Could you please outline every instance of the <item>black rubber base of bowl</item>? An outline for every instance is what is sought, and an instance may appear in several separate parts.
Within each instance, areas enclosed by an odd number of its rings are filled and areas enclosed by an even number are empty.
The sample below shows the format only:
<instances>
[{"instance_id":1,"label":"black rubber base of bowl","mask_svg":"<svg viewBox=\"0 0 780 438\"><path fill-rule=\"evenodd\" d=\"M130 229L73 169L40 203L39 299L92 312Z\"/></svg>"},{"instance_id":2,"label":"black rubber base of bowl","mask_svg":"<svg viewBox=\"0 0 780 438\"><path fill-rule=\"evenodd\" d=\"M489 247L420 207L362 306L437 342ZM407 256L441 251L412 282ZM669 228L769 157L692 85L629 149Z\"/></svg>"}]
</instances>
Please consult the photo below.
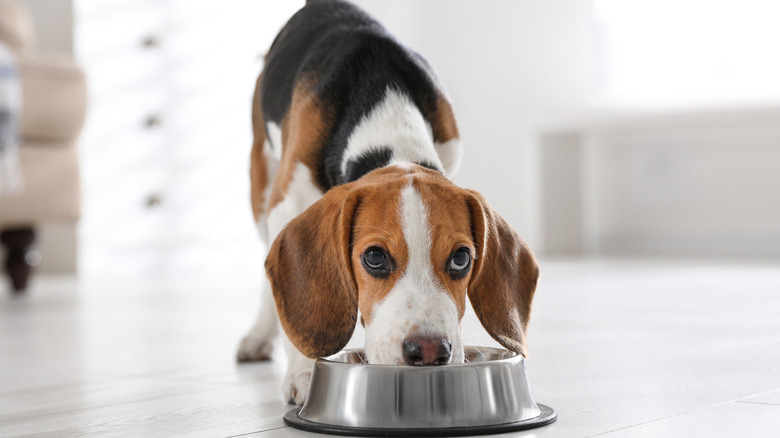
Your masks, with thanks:
<instances>
[{"instance_id":1,"label":"black rubber base of bowl","mask_svg":"<svg viewBox=\"0 0 780 438\"><path fill-rule=\"evenodd\" d=\"M286 424L292 427L306 431L326 434L350 436L383 437L434 437L480 435L502 433L541 427L553 423L557 418L557 414L554 409L542 404L537 404L542 411L539 416L519 422L467 427L399 428L367 428L340 426L313 422L298 417L299 408L295 408L287 412L283 417Z\"/></svg>"}]
</instances>

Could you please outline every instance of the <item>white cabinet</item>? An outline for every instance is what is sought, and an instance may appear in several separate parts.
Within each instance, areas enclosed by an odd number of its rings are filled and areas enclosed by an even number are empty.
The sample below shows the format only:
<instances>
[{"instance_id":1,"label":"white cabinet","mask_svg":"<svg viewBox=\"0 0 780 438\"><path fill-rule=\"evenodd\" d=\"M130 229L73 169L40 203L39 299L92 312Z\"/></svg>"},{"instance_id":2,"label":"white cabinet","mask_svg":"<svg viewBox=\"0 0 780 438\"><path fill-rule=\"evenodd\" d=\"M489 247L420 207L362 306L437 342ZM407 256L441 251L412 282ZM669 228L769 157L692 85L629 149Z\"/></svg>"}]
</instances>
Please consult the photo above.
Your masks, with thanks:
<instances>
[{"instance_id":1,"label":"white cabinet","mask_svg":"<svg viewBox=\"0 0 780 438\"><path fill-rule=\"evenodd\" d=\"M82 264L87 274L220 273L262 269L263 259L249 204L248 160L251 142L250 110L254 82L262 66L262 57L280 28L302 3L237 0L210 2L175 0L75 0L75 55L87 72L90 92L90 109L82 141L83 179Z\"/></svg>"}]
</instances>

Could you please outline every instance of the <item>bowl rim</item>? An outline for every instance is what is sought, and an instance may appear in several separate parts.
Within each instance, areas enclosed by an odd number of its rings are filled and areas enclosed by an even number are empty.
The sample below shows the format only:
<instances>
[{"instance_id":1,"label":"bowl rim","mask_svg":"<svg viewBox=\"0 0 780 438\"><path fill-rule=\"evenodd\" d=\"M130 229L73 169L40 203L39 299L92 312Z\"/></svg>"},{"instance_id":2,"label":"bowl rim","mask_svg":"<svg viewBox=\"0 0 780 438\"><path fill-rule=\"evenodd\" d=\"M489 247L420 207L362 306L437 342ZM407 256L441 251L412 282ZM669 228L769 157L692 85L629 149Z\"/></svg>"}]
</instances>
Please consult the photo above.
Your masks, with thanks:
<instances>
[{"instance_id":1,"label":"bowl rim","mask_svg":"<svg viewBox=\"0 0 780 438\"><path fill-rule=\"evenodd\" d=\"M362 353L365 348L355 348L343 350L330 356L326 357L316 358L315 363L333 364L337 366L384 368L395 368L417 372L412 370L428 371L437 370L442 370L465 367L486 366L504 363L509 364L524 363L525 359L522 354L506 349L497 347L479 346L466 346L463 350L475 350L479 352L487 351L487 350L500 352L509 356L500 359L458 363L433 366L412 366L404 364L379 364L348 362L333 359L335 356L358 352Z\"/></svg>"},{"instance_id":2,"label":"bowl rim","mask_svg":"<svg viewBox=\"0 0 780 438\"><path fill-rule=\"evenodd\" d=\"M294 428L310 432L349 436L382 437L429 437L483 435L491 434L506 433L537 428L551 424L557 420L558 415L554 408L537 402L540 412L538 416L519 421L476 426L409 428L395 427L391 428L343 426L307 420L299 416L302 407L292 408L283 415L283 420L285 424Z\"/></svg>"}]
</instances>

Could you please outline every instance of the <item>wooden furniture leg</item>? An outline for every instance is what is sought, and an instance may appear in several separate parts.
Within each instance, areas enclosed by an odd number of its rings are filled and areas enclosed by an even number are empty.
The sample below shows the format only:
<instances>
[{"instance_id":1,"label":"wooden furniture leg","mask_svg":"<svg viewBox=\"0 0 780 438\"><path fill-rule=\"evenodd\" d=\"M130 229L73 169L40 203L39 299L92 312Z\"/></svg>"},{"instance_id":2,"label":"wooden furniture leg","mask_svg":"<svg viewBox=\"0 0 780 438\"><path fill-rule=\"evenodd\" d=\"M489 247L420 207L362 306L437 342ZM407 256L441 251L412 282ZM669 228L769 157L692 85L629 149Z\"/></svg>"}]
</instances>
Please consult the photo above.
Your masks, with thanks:
<instances>
[{"instance_id":1,"label":"wooden furniture leg","mask_svg":"<svg viewBox=\"0 0 780 438\"><path fill-rule=\"evenodd\" d=\"M32 266L30 262L33 258L31 252L31 247L35 237L34 229L30 228L18 228L3 230L0 234L0 242L6 251L5 270L11 281L14 293L20 294L25 291L32 270Z\"/></svg>"}]
</instances>

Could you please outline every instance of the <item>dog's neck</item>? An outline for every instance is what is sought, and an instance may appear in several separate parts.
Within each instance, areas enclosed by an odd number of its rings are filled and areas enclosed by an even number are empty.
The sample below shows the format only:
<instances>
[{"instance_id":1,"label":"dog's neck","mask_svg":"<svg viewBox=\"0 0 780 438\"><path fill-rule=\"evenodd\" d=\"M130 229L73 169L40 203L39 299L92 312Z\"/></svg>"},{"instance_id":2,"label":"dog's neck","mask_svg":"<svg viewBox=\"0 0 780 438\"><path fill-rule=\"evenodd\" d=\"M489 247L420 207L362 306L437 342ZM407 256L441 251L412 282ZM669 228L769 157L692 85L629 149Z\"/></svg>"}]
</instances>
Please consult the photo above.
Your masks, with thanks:
<instances>
[{"instance_id":1,"label":"dog's neck","mask_svg":"<svg viewBox=\"0 0 780 438\"><path fill-rule=\"evenodd\" d=\"M388 87L383 98L352 127L351 134L339 145L332 145L333 149L342 151L339 158L325 161L327 175L339 175L335 178L337 185L354 181L373 170L386 166L405 163L413 163L443 173L444 168L434 146L432 130L419 109L405 92L395 88Z\"/></svg>"}]
</instances>

